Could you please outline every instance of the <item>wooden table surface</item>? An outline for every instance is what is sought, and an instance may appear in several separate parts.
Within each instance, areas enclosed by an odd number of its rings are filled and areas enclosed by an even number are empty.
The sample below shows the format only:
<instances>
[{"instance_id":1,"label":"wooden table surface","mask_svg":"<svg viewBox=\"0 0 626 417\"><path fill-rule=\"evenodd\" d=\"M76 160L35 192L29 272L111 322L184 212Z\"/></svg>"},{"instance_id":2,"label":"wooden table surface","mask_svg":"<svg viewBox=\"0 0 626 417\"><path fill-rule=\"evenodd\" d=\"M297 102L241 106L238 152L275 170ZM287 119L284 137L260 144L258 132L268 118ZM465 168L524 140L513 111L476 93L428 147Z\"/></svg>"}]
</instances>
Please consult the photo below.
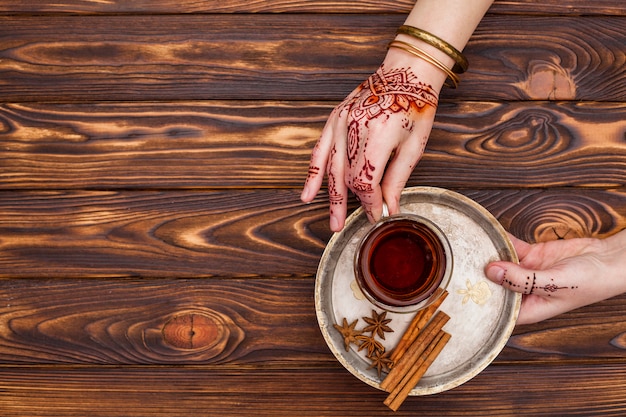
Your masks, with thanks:
<instances>
[{"instance_id":1,"label":"wooden table surface","mask_svg":"<svg viewBox=\"0 0 626 417\"><path fill-rule=\"evenodd\" d=\"M357 380L336 361L323 339L316 320L313 291L317 264L329 238L326 192L308 206L298 201L310 154L331 109L380 65L389 41L412 6L412 1L149 0L141 1L42 1L3 0L0 5L0 415L5 416L293 416L626 415L626 296L617 297L535 325L517 327L507 346L490 366L472 380L443 394L409 398L395 415L383 405L385 394ZM588 236L606 237L626 227L626 5L620 0L496 1L465 49L471 65L458 90L444 90L427 153L407 184L443 187L461 192L488 208L511 233L531 241Z\"/></svg>"}]
</instances>

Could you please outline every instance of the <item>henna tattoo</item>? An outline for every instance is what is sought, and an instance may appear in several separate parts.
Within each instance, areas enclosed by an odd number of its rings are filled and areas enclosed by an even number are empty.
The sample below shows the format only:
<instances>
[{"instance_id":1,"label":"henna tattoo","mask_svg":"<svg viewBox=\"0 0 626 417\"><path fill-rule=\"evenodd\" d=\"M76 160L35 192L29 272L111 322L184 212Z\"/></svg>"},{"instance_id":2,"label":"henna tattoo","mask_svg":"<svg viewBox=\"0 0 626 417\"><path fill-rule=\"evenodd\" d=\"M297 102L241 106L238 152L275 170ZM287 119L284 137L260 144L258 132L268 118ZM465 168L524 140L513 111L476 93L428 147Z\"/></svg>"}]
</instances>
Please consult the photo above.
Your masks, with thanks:
<instances>
[{"instance_id":1,"label":"henna tattoo","mask_svg":"<svg viewBox=\"0 0 626 417\"><path fill-rule=\"evenodd\" d=\"M376 169L370 161L369 159L365 159L365 161L360 173L363 176L368 180L372 180L373 178L373 172Z\"/></svg>"},{"instance_id":2,"label":"henna tattoo","mask_svg":"<svg viewBox=\"0 0 626 417\"><path fill-rule=\"evenodd\" d=\"M533 273L532 285L530 286L530 290L528 290L528 286L530 277L527 277L526 284L525 292L528 294L532 294L533 290L535 289L536 279L536 275L537 274ZM526 292L527 291L529 292Z\"/></svg>"},{"instance_id":3,"label":"henna tattoo","mask_svg":"<svg viewBox=\"0 0 626 417\"><path fill-rule=\"evenodd\" d=\"M320 152L320 141L318 140L315 145L312 151L311 158L311 162L309 166L307 176L305 182L305 186L307 185L311 178L318 175L320 171L319 167L313 165L313 161L318 153Z\"/></svg>"},{"instance_id":4,"label":"henna tattoo","mask_svg":"<svg viewBox=\"0 0 626 417\"><path fill-rule=\"evenodd\" d=\"M537 290L543 290L549 298L551 294L563 289L571 289L573 290L578 288L578 286L559 286L554 283L554 279L550 277L550 283L543 286L537 286L536 283L537 278L534 272L531 279L530 275L526 277L524 284L516 284L512 281L506 277L507 270L505 271L503 281L503 283L506 283L509 287L519 289L524 294L530 295L531 294L536 293Z\"/></svg>"},{"instance_id":5,"label":"henna tattoo","mask_svg":"<svg viewBox=\"0 0 626 417\"><path fill-rule=\"evenodd\" d=\"M533 272L533 286L528 294L532 294L534 290L543 290L549 298L551 294L561 289L575 289L579 286L559 286L554 283L554 279L550 278L551 283L540 287L535 285L536 278L536 274Z\"/></svg>"},{"instance_id":6,"label":"henna tattoo","mask_svg":"<svg viewBox=\"0 0 626 417\"><path fill-rule=\"evenodd\" d=\"M382 65L364 84L368 87L371 93L370 97L364 101L364 107L359 109L375 116L387 108L395 112L403 110L408 110L412 105L416 105L420 109L427 105L437 107L437 96L431 86L418 81L418 78L410 71L403 68L386 71ZM381 108L372 107L376 105Z\"/></svg>"},{"instance_id":7,"label":"henna tattoo","mask_svg":"<svg viewBox=\"0 0 626 417\"><path fill-rule=\"evenodd\" d=\"M360 145L358 124L351 122L348 128L347 137L347 156L348 162L350 167L352 167L358 156Z\"/></svg>"},{"instance_id":8,"label":"henna tattoo","mask_svg":"<svg viewBox=\"0 0 626 417\"><path fill-rule=\"evenodd\" d=\"M373 191L373 187L371 183L362 181L358 178L352 182L352 188L356 191L363 193L372 193Z\"/></svg>"},{"instance_id":9,"label":"henna tattoo","mask_svg":"<svg viewBox=\"0 0 626 417\"><path fill-rule=\"evenodd\" d=\"M376 169L369 159L365 159L364 163L362 167L355 178L350 177L348 181L348 186L354 191L358 193L366 194L373 193L374 189L372 184L373 176L373 172ZM368 147L366 144L364 148Z\"/></svg>"},{"instance_id":10,"label":"henna tattoo","mask_svg":"<svg viewBox=\"0 0 626 417\"><path fill-rule=\"evenodd\" d=\"M412 133L414 125L414 121L408 118L404 118L403 120L402 127L406 130Z\"/></svg>"},{"instance_id":11,"label":"henna tattoo","mask_svg":"<svg viewBox=\"0 0 626 417\"><path fill-rule=\"evenodd\" d=\"M337 152L336 150L336 146L334 145L331 151L329 160L328 173L328 184L329 202L331 206L341 204L343 201L343 195L337 191L336 180L335 176L332 171L332 167L334 156ZM332 207L331 212L332 214Z\"/></svg>"},{"instance_id":12,"label":"henna tattoo","mask_svg":"<svg viewBox=\"0 0 626 417\"><path fill-rule=\"evenodd\" d=\"M343 110L347 110L350 114L350 122L348 128L348 142L347 155L349 166L352 167L359 154L361 146L365 147L368 141L361 141L362 128L367 128L369 121L381 117L388 119L391 114L403 112L408 115L412 110L420 111L427 106L437 107L438 103L437 95L431 86L419 81L416 75L406 68L393 69L388 71L382 66L359 86L353 95L344 102ZM405 117L402 122L402 127L410 132L413 128L413 123L410 117Z\"/></svg>"},{"instance_id":13,"label":"henna tattoo","mask_svg":"<svg viewBox=\"0 0 626 417\"><path fill-rule=\"evenodd\" d=\"M307 180L314 176L318 175L321 168L311 165L308 170Z\"/></svg>"}]
</instances>

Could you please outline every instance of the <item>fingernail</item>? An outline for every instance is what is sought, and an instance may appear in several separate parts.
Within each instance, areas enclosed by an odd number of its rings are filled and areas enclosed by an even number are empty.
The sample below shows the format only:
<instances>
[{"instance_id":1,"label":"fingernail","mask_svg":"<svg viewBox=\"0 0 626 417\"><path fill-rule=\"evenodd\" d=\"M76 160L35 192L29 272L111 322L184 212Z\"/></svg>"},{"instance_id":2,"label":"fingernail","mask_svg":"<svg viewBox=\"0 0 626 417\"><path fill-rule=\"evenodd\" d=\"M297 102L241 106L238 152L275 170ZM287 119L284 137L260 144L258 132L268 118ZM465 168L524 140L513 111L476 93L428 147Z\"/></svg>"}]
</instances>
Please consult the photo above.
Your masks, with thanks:
<instances>
[{"instance_id":1,"label":"fingernail","mask_svg":"<svg viewBox=\"0 0 626 417\"><path fill-rule=\"evenodd\" d=\"M389 217L389 210L387 205L383 200L382 213L382 217L384 218Z\"/></svg>"},{"instance_id":2,"label":"fingernail","mask_svg":"<svg viewBox=\"0 0 626 417\"><path fill-rule=\"evenodd\" d=\"M503 282L505 274L505 270L501 267L497 266L491 266L487 268L486 273L487 276L490 280L500 284Z\"/></svg>"},{"instance_id":3,"label":"fingernail","mask_svg":"<svg viewBox=\"0 0 626 417\"><path fill-rule=\"evenodd\" d=\"M310 200L308 194L309 194L308 189L306 187L302 190L300 198L302 200L300 201L307 202Z\"/></svg>"},{"instance_id":4,"label":"fingernail","mask_svg":"<svg viewBox=\"0 0 626 417\"><path fill-rule=\"evenodd\" d=\"M339 227L339 223L336 217L332 216L330 218L330 227L332 231L338 231Z\"/></svg>"}]
</instances>

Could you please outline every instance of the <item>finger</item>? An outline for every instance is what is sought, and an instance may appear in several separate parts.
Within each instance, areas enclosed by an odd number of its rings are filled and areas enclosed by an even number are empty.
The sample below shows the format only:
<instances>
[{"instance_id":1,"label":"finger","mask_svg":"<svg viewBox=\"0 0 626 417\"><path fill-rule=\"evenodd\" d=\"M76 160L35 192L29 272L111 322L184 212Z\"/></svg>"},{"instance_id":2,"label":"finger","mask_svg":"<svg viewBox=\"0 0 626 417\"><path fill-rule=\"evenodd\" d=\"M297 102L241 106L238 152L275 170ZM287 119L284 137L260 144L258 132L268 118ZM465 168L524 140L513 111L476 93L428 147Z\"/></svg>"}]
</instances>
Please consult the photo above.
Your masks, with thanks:
<instances>
[{"instance_id":1,"label":"finger","mask_svg":"<svg viewBox=\"0 0 626 417\"><path fill-rule=\"evenodd\" d=\"M381 185L383 198L389 209L390 214L397 214L400 210L400 198L403 191L416 163L417 162L412 159L396 154L389 163L386 169Z\"/></svg>"},{"instance_id":2,"label":"finger","mask_svg":"<svg viewBox=\"0 0 626 417\"><path fill-rule=\"evenodd\" d=\"M485 268L485 272L488 278L492 281L501 284L504 278L505 271L514 266L520 266L510 262L500 261L496 261L488 264ZM508 237L513 245L519 259L523 261L533 246L509 233L507 233Z\"/></svg>"},{"instance_id":3,"label":"finger","mask_svg":"<svg viewBox=\"0 0 626 417\"><path fill-rule=\"evenodd\" d=\"M547 299L536 296L525 296L522 298L521 307L516 322L517 325L531 324L539 322L555 316L562 312L557 303L550 303Z\"/></svg>"},{"instance_id":4,"label":"finger","mask_svg":"<svg viewBox=\"0 0 626 417\"><path fill-rule=\"evenodd\" d=\"M383 200L387 205L390 213L397 213L399 209L399 200L401 192L418 158L416 154L421 155L423 148L418 141L412 139L413 135L397 119L391 124L370 124L369 128L362 134L365 138L363 148L357 159L357 164L352 167L355 174L352 190L359 198L371 221L379 220L383 211Z\"/></svg>"},{"instance_id":5,"label":"finger","mask_svg":"<svg viewBox=\"0 0 626 417\"><path fill-rule=\"evenodd\" d=\"M371 223L376 222L382 216L383 208L383 200L382 191L379 182L375 180L373 176L361 175L357 175L357 177L349 181L351 186L350 188L360 202L362 207ZM363 162L368 166L372 165L370 161Z\"/></svg>"},{"instance_id":6,"label":"finger","mask_svg":"<svg viewBox=\"0 0 626 417\"><path fill-rule=\"evenodd\" d=\"M390 214L394 214L400 211L399 203L402 191L404 188L416 165L421 158L427 141L427 135L421 138L413 137L407 141L403 142L395 151L391 160L387 165L381 185L384 200L388 205Z\"/></svg>"},{"instance_id":7,"label":"finger","mask_svg":"<svg viewBox=\"0 0 626 417\"><path fill-rule=\"evenodd\" d=\"M326 166L328 159L328 150L323 147L322 137L320 138L315 145L315 146L311 155L311 160L309 163L309 170L300 195L301 200L306 203L311 202L317 194L322 186L322 182L324 181L324 167Z\"/></svg>"},{"instance_id":8,"label":"finger","mask_svg":"<svg viewBox=\"0 0 626 417\"><path fill-rule=\"evenodd\" d=\"M382 179L386 164L392 152L392 148L379 148L372 150L366 149L360 153L352 164L351 171L347 181L350 186L350 188L359 200L370 222L374 222L380 219L383 211L383 196L380 183Z\"/></svg>"},{"instance_id":9,"label":"finger","mask_svg":"<svg viewBox=\"0 0 626 417\"><path fill-rule=\"evenodd\" d=\"M557 271L535 271L524 268L517 264L509 262L495 262L488 265L486 269L486 274L489 279L506 288L516 292L529 295L533 294L545 297L550 297L557 295L561 292L578 288L579 286L561 279Z\"/></svg>"},{"instance_id":10,"label":"finger","mask_svg":"<svg viewBox=\"0 0 626 417\"><path fill-rule=\"evenodd\" d=\"M319 138L312 152L306 180L302 192L301 197L302 201L307 202L311 201L319 191L323 182L326 166L327 168L331 150L336 121L336 108L331 114L325 125Z\"/></svg>"},{"instance_id":11,"label":"finger","mask_svg":"<svg viewBox=\"0 0 626 417\"><path fill-rule=\"evenodd\" d=\"M333 232L337 232L343 229L347 212L347 197L348 189L345 180L345 152L340 144L344 142L337 142L332 147L327 169L328 175L329 213L330 215L330 227Z\"/></svg>"},{"instance_id":12,"label":"finger","mask_svg":"<svg viewBox=\"0 0 626 417\"><path fill-rule=\"evenodd\" d=\"M316 155L318 149L317 144L314 149L314 153L311 158L306 179L300 197L302 201L307 203L312 201L320 190L323 181L324 171L319 167L325 165L324 157Z\"/></svg>"}]
</instances>

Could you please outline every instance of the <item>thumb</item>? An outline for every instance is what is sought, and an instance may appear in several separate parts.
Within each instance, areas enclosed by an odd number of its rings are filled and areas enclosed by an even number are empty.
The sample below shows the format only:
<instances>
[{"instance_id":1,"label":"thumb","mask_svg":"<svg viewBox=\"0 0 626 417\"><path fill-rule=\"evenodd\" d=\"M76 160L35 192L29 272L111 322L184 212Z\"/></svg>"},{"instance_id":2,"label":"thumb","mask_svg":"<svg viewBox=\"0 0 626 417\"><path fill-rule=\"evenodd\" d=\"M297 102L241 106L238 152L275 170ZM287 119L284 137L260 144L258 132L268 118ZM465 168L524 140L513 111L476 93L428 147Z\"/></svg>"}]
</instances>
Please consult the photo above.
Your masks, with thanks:
<instances>
[{"instance_id":1,"label":"thumb","mask_svg":"<svg viewBox=\"0 0 626 417\"><path fill-rule=\"evenodd\" d=\"M537 274L521 267L515 263L499 261L488 264L485 270L487 278L503 287L518 293L525 294L522 300L521 307L517 320L517 324L529 324L534 323L558 314L558 312L545 311L550 309L544 299L538 296L529 295L535 290L537 283Z\"/></svg>"},{"instance_id":2,"label":"thumb","mask_svg":"<svg viewBox=\"0 0 626 417\"><path fill-rule=\"evenodd\" d=\"M515 264L508 262L490 262L485 268L485 273L488 279L497 284L501 286L505 278L506 273L507 269Z\"/></svg>"},{"instance_id":3,"label":"thumb","mask_svg":"<svg viewBox=\"0 0 626 417\"><path fill-rule=\"evenodd\" d=\"M524 294L534 294L542 296L550 296L558 290L565 289L574 289L578 286L561 286L560 281L557 277L560 275L555 271L536 271L525 268L515 263L498 261L488 264L485 270L486 275L488 279L510 290Z\"/></svg>"},{"instance_id":4,"label":"thumb","mask_svg":"<svg viewBox=\"0 0 626 417\"><path fill-rule=\"evenodd\" d=\"M537 286L537 275L533 271L527 270L515 263L509 262L493 262L488 264L485 270L487 278L503 287L522 294L531 294Z\"/></svg>"}]
</instances>

